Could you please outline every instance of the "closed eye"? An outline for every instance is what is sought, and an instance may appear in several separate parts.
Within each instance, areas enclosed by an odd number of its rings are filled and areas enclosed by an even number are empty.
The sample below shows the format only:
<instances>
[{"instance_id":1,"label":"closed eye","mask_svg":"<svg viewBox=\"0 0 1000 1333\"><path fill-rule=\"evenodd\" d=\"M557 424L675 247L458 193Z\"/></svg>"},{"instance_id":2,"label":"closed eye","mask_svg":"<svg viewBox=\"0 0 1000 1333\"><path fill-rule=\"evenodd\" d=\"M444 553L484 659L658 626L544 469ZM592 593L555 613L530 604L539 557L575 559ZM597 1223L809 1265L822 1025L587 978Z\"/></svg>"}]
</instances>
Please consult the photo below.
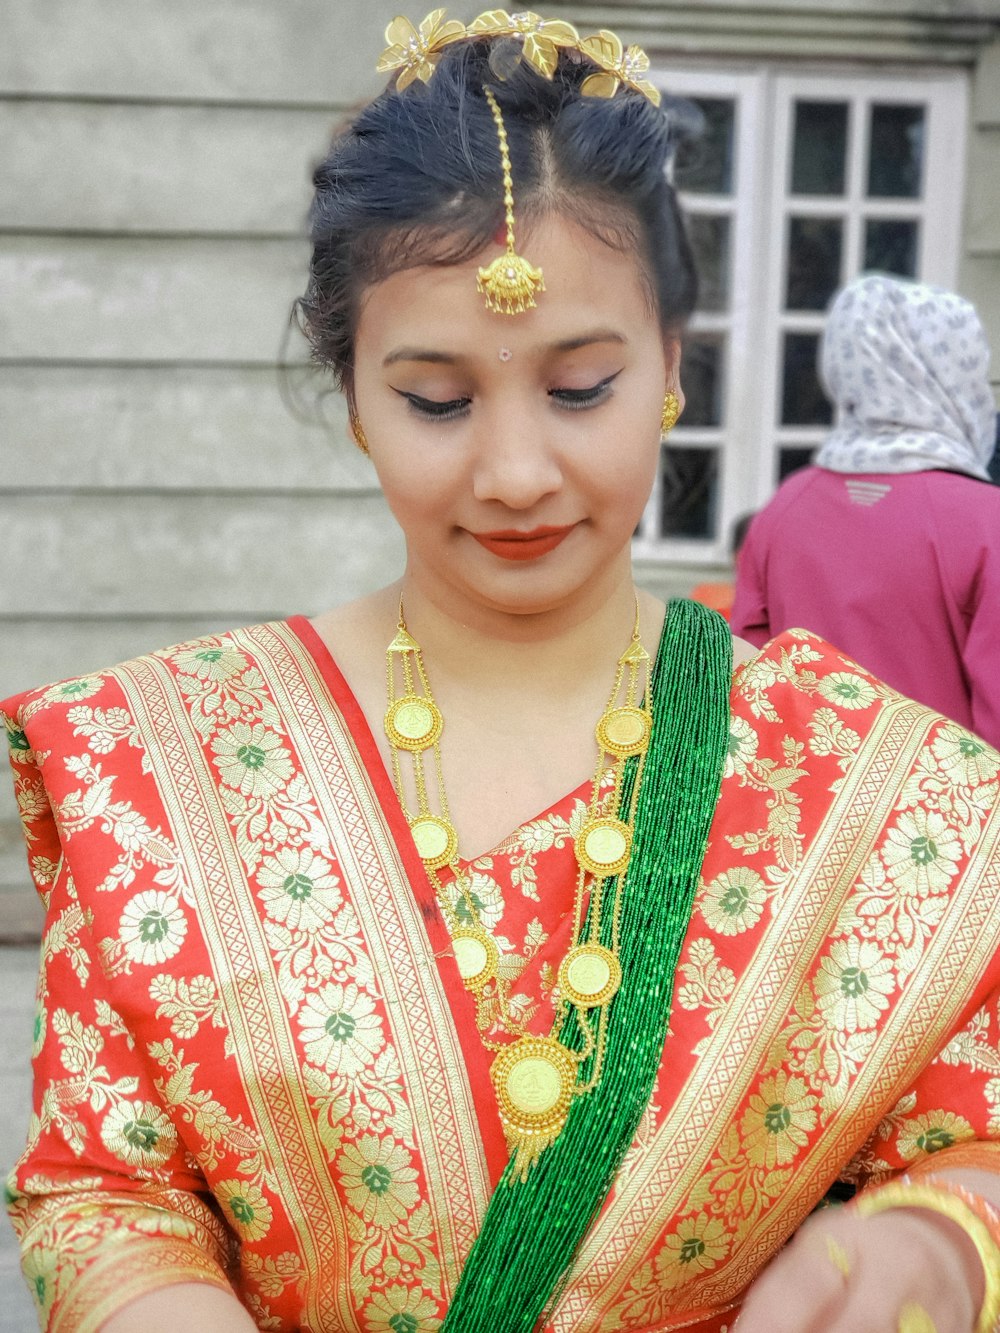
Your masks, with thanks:
<instances>
[{"instance_id":1,"label":"closed eye","mask_svg":"<svg viewBox=\"0 0 1000 1333\"><path fill-rule=\"evenodd\" d=\"M582 389L555 388L548 391L550 397L566 410L582 410L595 406L611 397L613 392L612 385L621 372L619 371L605 378L595 385Z\"/></svg>"},{"instance_id":2,"label":"closed eye","mask_svg":"<svg viewBox=\"0 0 1000 1333\"><path fill-rule=\"evenodd\" d=\"M399 390L393 390L401 395L417 415L426 419L438 421L449 420L464 415L471 404L471 398L465 397L443 401L428 399L415 394Z\"/></svg>"}]
</instances>

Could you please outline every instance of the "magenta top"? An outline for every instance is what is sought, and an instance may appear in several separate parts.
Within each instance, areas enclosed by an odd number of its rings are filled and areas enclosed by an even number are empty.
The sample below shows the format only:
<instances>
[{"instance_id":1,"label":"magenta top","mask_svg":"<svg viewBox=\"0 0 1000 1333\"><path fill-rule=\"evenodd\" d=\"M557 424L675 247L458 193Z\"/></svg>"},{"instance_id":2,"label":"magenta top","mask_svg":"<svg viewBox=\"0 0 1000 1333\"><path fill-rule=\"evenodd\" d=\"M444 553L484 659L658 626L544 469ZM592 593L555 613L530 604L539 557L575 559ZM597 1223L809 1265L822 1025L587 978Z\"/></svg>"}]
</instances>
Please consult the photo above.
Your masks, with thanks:
<instances>
[{"instance_id":1,"label":"magenta top","mask_svg":"<svg viewBox=\"0 0 1000 1333\"><path fill-rule=\"evenodd\" d=\"M804 627L817 633L903 693L953 718L1000 748L1000 488L959 473L942 471L848 474L812 466L794 473L753 521L738 559L735 598L731 620L733 632L759 646L789 627Z\"/></svg>"}]
</instances>

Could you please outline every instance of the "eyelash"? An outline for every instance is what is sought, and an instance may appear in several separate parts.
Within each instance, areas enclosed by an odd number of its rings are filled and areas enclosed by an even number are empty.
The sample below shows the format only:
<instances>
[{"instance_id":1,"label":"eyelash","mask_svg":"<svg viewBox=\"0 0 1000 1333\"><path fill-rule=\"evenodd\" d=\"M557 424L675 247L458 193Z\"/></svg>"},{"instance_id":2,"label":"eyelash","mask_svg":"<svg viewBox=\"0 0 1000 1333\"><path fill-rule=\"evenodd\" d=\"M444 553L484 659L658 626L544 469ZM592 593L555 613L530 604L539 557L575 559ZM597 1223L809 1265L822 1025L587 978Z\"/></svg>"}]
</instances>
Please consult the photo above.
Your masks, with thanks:
<instances>
[{"instance_id":1,"label":"eyelash","mask_svg":"<svg viewBox=\"0 0 1000 1333\"><path fill-rule=\"evenodd\" d=\"M579 411L593 407L611 397L613 383L621 371L607 377L592 387L580 390L570 389L553 389L548 391L549 396L564 410ZM439 422L452 420L465 415L472 402L471 398L465 397L443 402L423 398L417 395L396 390L408 403L411 408L418 416Z\"/></svg>"}]
</instances>

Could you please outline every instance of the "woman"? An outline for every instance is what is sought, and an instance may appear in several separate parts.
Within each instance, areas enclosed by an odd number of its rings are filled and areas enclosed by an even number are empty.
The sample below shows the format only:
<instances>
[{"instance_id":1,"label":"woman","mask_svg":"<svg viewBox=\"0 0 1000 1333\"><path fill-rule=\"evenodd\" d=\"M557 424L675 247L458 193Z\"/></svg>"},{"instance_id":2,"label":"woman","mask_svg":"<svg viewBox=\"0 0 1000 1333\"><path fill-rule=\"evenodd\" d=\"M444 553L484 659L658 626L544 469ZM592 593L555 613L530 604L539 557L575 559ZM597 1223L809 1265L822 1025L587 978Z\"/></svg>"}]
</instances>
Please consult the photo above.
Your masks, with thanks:
<instances>
[{"instance_id":1,"label":"woman","mask_svg":"<svg viewBox=\"0 0 1000 1333\"><path fill-rule=\"evenodd\" d=\"M353 122L316 174L311 278L302 314L317 355L346 389L356 441L370 455L409 550L400 583L324 615L214 636L8 702L6 710L32 869L48 907L37 1036L37 1112L10 1203L43 1322L53 1329L173 1328L294 1330L728 1329L746 1297L740 1328L971 1329L995 1322L998 1180L996 794L1000 757L959 728L904 700L807 633L789 633L756 657L712 613L635 591L628 550L666 431L680 409L678 334L694 302L694 272L665 168L671 133L641 56L606 33L583 39L568 25L492 10L467 29L435 12L417 29L396 19L382 63L394 83ZM861 1203L808 1217L838 1177L869 1188Z\"/></svg>"},{"instance_id":2,"label":"woman","mask_svg":"<svg viewBox=\"0 0 1000 1333\"><path fill-rule=\"evenodd\" d=\"M895 688L957 720L997 746L1000 737L1000 489L989 484L988 467L996 440L996 410L988 375L989 349L974 307L958 295L930 286L870 273L851 282L832 304L822 343L821 372L838 419L811 466L794 474L756 517L738 561L733 630L758 646L785 628L803 624L855 656Z\"/></svg>"}]
</instances>

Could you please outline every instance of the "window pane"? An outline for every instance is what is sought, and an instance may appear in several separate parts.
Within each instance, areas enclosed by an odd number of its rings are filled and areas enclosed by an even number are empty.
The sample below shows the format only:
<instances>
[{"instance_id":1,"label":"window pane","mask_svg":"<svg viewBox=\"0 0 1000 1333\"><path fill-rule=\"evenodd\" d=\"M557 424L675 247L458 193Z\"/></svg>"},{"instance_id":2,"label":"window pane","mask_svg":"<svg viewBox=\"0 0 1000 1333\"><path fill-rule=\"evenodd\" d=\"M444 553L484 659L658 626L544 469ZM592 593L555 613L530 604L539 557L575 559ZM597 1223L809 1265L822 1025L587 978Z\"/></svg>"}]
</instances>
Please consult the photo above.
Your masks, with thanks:
<instances>
[{"instance_id":1,"label":"window pane","mask_svg":"<svg viewBox=\"0 0 1000 1333\"><path fill-rule=\"evenodd\" d=\"M727 309L729 302L730 253L730 217L688 214L688 232L695 258L699 281L698 309L705 311L721 311Z\"/></svg>"},{"instance_id":2,"label":"window pane","mask_svg":"<svg viewBox=\"0 0 1000 1333\"><path fill-rule=\"evenodd\" d=\"M810 447L784 447L779 450L779 481L783 481L794 472L810 464L815 450Z\"/></svg>"},{"instance_id":3,"label":"window pane","mask_svg":"<svg viewBox=\"0 0 1000 1333\"><path fill-rule=\"evenodd\" d=\"M711 427L720 425L722 420L723 335L696 334L685 337L680 375L687 403L680 423L685 426Z\"/></svg>"},{"instance_id":4,"label":"window pane","mask_svg":"<svg viewBox=\"0 0 1000 1333\"><path fill-rule=\"evenodd\" d=\"M826 425L832 421L831 407L821 388L817 371L818 334L786 333L784 339L781 424L810 425Z\"/></svg>"},{"instance_id":5,"label":"window pane","mask_svg":"<svg viewBox=\"0 0 1000 1333\"><path fill-rule=\"evenodd\" d=\"M666 445L662 451L661 532L664 537L690 538L712 540L715 534L718 494L719 468L717 451Z\"/></svg>"},{"instance_id":6,"label":"window pane","mask_svg":"<svg viewBox=\"0 0 1000 1333\"><path fill-rule=\"evenodd\" d=\"M894 197L917 198L921 195L924 143L925 109L921 106L873 105L871 110L867 192L869 197Z\"/></svg>"},{"instance_id":7,"label":"window pane","mask_svg":"<svg viewBox=\"0 0 1000 1333\"><path fill-rule=\"evenodd\" d=\"M786 308L800 310L823 310L840 284L843 224L840 219L792 217L790 221L786 298Z\"/></svg>"},{"instance_id":8,"label":"window pane","mask_svg":"<svg viewBox=\"0 0 1000 1333\"><path fill-rule=\"evenodd\" d=\"M865 225L864 267L869 270L875 270L903 277L915 277L917 272L918 222L909 220L869 219Z\"/></svg>"},{"instance_id":9,"label":"window pane","mask_svg":"<svg viewBox=\"0 0 1000 1333\"><path fill-rule=\"evenodd\" d=\"M681 191L729 195L733 192L735 121L735 102L729 99L695 98L691 101L701 112L704 118L704 131L695 141L682 143L678 149L674 166L674 185Z\"/></svg>"},{"instance_id":10,"label":"window pane","mask_svg":"<svg viewBox=\"0 0 1000 1333\"><path fill-rule=\"evenodd\" d=\"M848 103L796 101L795 110L791 193L808 195L843 195L845 183L848 112Z\"/></svg>"}]
</instances>

